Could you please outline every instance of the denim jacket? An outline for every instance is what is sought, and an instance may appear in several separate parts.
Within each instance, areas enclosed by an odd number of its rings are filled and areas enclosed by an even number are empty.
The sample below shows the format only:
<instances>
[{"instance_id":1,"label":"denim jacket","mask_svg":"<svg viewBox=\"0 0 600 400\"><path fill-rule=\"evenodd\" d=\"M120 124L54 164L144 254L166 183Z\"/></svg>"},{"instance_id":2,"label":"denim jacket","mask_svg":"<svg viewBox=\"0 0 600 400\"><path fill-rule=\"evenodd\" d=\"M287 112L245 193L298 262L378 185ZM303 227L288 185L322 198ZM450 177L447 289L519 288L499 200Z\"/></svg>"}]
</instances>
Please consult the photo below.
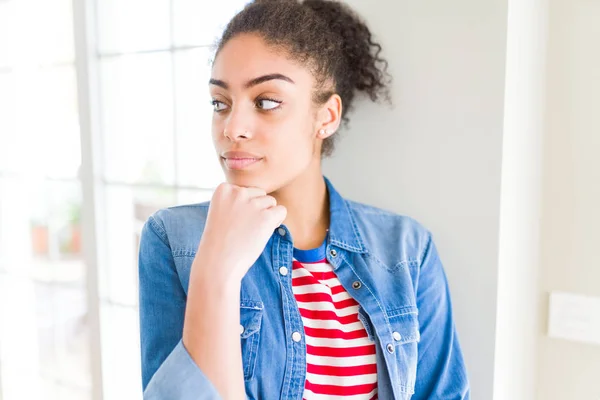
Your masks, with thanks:
<instances>
[{"instance_id":1,"label":"denim jacket","mask_svg":"<svg viewBox=\"0 0 600 400\"><path fill-rule=\"evenodd\" d=\"M327 259L343 286L359 304L359 317L376 347L378 399L470 399L470 391L466 370L454 323L447 279L430 232L413 219L342 198L326 177L330 204L330 224L326 247ZM164 208L152 215L143 227L139 256L139 275L142 378L145 400L220 399L216 389L190 356L181 341L190 271L206 220L209 203ZM273 400L278 399L301 400L305 384L306 358L303 323L292 291L291 274L280 273L280 267L292 267L293 241L287 226L281 225L273 233L261 255L241 281L240 322L244 329L240 337L247 399ZM291 339L294 332L303 334L300 343Z\"/></svg>"}]
</instances>

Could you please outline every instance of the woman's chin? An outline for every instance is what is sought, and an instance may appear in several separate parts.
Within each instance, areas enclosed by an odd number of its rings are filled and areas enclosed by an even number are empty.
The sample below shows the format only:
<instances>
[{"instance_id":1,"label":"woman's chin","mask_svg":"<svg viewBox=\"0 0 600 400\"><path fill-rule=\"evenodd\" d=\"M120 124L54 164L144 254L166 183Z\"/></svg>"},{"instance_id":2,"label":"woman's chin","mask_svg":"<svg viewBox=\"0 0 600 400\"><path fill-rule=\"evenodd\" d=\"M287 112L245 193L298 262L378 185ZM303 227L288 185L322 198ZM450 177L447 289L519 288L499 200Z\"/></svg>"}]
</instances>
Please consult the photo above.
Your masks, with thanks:
<instances>
[{"instance_id":1,"label":"woman's chin","mask_svg":"<svg viewBox=\"0 0 600 400\"><path fill-rule=\"evenodd\" d=\"M226 171L226 179L228 183L238 186L245 187L256 187L267 191L267 186L265 180L259 177L246 174L241 174L231 171Z\"/></svg>"}]
</instances>

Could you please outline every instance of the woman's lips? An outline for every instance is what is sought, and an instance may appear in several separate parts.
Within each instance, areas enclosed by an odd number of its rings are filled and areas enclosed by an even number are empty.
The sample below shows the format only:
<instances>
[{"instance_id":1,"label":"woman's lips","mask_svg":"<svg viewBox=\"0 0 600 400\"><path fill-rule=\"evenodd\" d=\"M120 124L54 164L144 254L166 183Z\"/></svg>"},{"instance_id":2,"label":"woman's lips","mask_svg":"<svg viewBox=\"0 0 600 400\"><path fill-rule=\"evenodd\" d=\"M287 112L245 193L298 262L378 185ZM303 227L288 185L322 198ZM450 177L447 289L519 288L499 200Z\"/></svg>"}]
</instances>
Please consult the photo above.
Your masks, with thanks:
<instances>
[{"instance_id":1,"label":"woman's lips","mask_svg":"<svg viewBox=\"0 0 600 400\"><path fill-rule=\"evenodd\" d=\"M257 163L263 159L260 158L223 158L224 162L228 169L235 170L242 170L247 168Z\"/></svg>"}]
</instances>

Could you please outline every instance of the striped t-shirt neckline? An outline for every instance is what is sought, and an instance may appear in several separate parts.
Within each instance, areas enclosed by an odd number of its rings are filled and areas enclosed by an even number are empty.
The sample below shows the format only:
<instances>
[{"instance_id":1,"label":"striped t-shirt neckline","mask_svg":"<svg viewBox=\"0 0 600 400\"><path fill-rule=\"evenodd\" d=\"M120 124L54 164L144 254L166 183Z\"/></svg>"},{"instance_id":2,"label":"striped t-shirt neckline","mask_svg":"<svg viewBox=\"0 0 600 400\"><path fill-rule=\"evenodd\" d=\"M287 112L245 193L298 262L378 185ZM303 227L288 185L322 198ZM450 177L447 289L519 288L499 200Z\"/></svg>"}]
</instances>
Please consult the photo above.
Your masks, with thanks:
<instances>
[{"instance_id":1,"label":"striped t-shirt neckline","mask_svg":"<svg viewBox=\"0 0 600 400\"><path fill-rule=\"evenodd\" d=\"M292 287L301 315L305 331L307 372L303 399L309 400L334 399L370 400L377 398L377 382L375 344L369 340L365 329L358 317L358 304L342 286L326 258L326 240L320 247L308 250L293 249Z\"/></svg>"}]
</instances>

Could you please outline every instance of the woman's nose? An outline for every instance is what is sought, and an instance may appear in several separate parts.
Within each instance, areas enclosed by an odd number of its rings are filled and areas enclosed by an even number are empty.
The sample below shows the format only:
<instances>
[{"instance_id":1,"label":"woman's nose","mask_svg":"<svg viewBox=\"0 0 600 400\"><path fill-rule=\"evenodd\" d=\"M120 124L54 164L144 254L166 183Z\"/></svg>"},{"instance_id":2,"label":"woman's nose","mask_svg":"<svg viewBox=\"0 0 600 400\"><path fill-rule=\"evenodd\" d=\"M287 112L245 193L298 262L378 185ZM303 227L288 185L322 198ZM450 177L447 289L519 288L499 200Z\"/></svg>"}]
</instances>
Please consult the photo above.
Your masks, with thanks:
<instances>
[{"instance_id":1,"label":"woman's nose","mask_svg":"<svg viewBox=\"0 0 600 400\"><path fill-rule=\"evenodd\" d=\"M223 135L233 142L250 139L252 137L248 122L248 118L245 118L241 110L232 110L228 118L224 127Z\"/></svg>"},{"instance_id":2,"label":"woman's nose","mask_svg":"<svg viewBox=\"0 0 600 400\"><path fill-rule=\"evenodd\" d=\"M250 138L250 136L247 130L233 130L233 131L226 127L223 132L224 136L228 138L230 140L234 142L245 140Z\"/></svg>"}]
</instances>

